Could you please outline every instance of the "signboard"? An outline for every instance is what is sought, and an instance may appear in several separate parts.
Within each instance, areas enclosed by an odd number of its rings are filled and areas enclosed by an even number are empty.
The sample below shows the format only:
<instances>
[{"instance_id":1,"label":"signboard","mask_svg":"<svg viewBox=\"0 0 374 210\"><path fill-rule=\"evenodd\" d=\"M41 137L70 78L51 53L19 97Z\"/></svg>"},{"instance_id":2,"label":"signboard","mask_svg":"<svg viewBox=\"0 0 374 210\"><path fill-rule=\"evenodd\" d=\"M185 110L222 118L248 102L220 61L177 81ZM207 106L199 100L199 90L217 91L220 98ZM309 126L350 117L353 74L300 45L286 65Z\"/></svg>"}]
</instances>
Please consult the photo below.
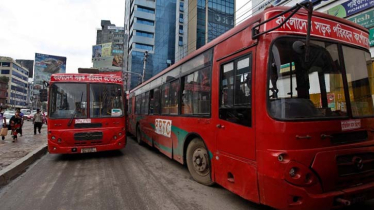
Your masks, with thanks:
<instances>
[{"instance_id":1,"label":"signboard","mask_svg":"<svg viewBox=\"0 0 374 210\"><path fill-rule=\"evenodd\" d=\"M102 46L100 45L94 45L92 49L92 59L100 57L102 57Z\"/></svg>"},{"instance_id":2,"label":"signboard","mask_svg":"<svg viewBox=\"0 0 374 210\"><path fill-rule=\"evenodd\" d=\"M361 46L365 48L369 48L369 38L367 33L356 28L323 18L317 17L312 17L311 30L311 35L313 36L331 39L340 41ZM301 34L306 35L307 31L307 17L304 15L295 14L284 24L279 28L269 33L279 32L283 32L291 34ZM270 29L280 25L289 15L289 12L288 14L280 16L269 22L264 25L264 30ZM265 14L266 18L264 19L268 19L281 12L277 11L273 11Z\"/></svg>"},{"instance_id":3,"label":"signboard","mask_svg":"<svg viewBox=\"0 0 374 210\"><path fill-rule=\"evenodd\" d=\"M369 38L370 46L374 46L374 28L373 28L369 30Z\"/></svg>"},{"instance_id":4,"label":"signboard","mask_svg":"<svg viewBox=\"0 0 374 210\"><path fill-rule=\"evenodd\" d=\"M364 27L369 28L374 26L374 9L370 9L372 10L369 10L353 17L347 18L347 20L351 21L360 25Z\"/></svg>"},{"instance_id":5,"label":"signboard","mask_svg":"<svg viewBox=\"0 0 374 210\"><path fill-rule=\"evenodd\" d=\"M172 121L170 120L159 119L155 119L155 132L159 134L167 137L171 137L171 131Z\"/></svg>"},{"instance_id":6,"label":"signboard","mask_svg":"<svg viewBox=\"0 0 374 210\"><path fill-rule=\"evenodd\" d=\"M354 119L356 120L351 120L341 121L341 125L342 131L351 130L352 130L356 129L361 128L361 120L359 119Z\"/></svg>"},{"instance_id":7,"label":"signboard","mask_svg":"<svg viewBox=\"0 0 374 210\"><path fill-rule=\"evenodd\" d=\"M104 57L111 56L112 43L105 43L101 45L102 47L102 51L101 56Z\"/></svg>"},{"instance_id":8,"label":"signboard","mask_svg":"<svg viewBox=\"0 0 374 210\"><path fill-rule=\"evenodd\" d=\"M374 6L374 0L351 0L339 5L338 5L328 10L327 11L328 14L331 15L338 17L344 18L358 13L365 10L370 8Z\"/></svg>"},{"instance_id":9,"label":"signboard","mask_svg":"<svg viewBox=\"0 0 374 210\"><path fill-rule=\"evenodd\" d=\"M48 81L49 81L52 74L59 73L65 73L66 71L66 57L63 57L51 55L36 53L35 56L35 65L34 69L35 73L34 78L35 84L42 84L43 80Z\"/></svg>"},{"instance_id":10,"label":"signboard","mask_svg":"<svg viewBox=\"0 0 374 210\"><path fill-rule=\"evenodd\" d=\"M92 74L87 76L82 74L62 74L60 75L56 74L58 75L54 75L51 77L51 81L74 81L81 82L79 81L92 82L112 82L121 84L122 82L122 77L117 75L120 75L118 74Z\"/></svg>"}]
</instances>

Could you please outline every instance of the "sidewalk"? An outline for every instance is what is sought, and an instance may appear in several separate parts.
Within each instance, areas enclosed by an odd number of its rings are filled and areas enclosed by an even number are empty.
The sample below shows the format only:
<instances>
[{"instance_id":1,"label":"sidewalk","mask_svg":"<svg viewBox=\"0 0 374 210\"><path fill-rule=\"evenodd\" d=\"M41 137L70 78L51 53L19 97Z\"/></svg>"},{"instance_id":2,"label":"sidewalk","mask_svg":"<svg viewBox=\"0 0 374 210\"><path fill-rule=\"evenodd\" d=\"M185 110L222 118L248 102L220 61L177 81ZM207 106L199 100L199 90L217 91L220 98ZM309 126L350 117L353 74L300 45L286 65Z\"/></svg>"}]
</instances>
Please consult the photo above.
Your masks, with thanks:
<instances>
[{"instance_id":1,"label":"sidewalk","mask_svg":"<svg viewBox=\"0 0 374 210\"><path fill-rule=\"evenodd\" d=\"M14 143L12 142L12 138L9 131L3 142L0 138L0 171L11 164L24 157L36 149L44 145L47 145L47 126L44 124L41 130L41 134L38 133L34 136L32 121L25 121L23 127L23 136L18 135L18 141Z\"/></svg>"}]
</instances>

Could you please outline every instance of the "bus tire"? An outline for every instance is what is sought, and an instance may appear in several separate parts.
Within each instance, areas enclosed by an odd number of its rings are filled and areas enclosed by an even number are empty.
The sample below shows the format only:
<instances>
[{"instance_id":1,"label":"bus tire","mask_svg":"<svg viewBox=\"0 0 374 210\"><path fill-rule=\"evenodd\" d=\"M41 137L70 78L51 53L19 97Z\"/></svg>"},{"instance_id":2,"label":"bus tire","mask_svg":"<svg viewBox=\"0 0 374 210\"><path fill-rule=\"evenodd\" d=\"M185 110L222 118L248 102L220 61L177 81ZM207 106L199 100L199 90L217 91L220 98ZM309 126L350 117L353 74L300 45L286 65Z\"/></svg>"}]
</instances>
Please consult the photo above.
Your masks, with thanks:
<instances>
[{"instance_id":1,"label":"bus tire","mask_svg":"<svg viewBox=\"0 0 374 210\"><path fill-rule=\"evenodd\" d=\"M189 144L187 148L187 161L186 159L188 169L190 173L194 180L200 183L208 186L213 184L213 182L211 178L211 169L208 151L207 150L202 140L198 138L194 138Z\"/></svg>"},{"instance_id":2,"label":"bus tire","mask_svg":"<svg viewBox=\"0 0 374 210\"><path fill-rule=\"evenodd\" d=\"M137 143L140 145L142 145L142 139L141 141L142 137L141 136L141 132L139 126L137 126L137 130L136 137Z\"/></svg>"}]
</instances>

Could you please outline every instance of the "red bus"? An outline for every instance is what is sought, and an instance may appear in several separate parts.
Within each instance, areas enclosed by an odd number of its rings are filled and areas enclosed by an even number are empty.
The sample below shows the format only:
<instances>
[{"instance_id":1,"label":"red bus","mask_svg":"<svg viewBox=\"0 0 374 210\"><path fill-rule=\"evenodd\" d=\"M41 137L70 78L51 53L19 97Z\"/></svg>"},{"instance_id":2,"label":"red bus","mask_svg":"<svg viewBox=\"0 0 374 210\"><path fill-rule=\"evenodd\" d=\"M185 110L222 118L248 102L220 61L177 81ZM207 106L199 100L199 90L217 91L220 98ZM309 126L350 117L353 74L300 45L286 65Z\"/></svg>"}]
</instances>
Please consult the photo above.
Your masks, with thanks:
<instances>
[{"instance_id":1,"label":"red bus","mask_svg":"<svg viewBox=\"0 0 374 210\"><path fill-rule=\"evenodd\" d=\"M336 208L374 198L374 82L367 29L348 21L317 12L309 12L300 7L309 5L305 4L292 7L272 7L252 17L130 91L129 116L129 132L136 136L137 141L157 148L161 153L187 166L190 173L196 181L206 185L216 183L248 200L280 209L325 209Z\"/></svg>"},{"instance_id":2,"label":"red bus","mask_svg":"<svg viewBox=\"0 0 374 210\"><path fill-rule=\"evenodd\" d=\"M124 148L126 144L124 102L124 97L122 77L112 74L67 74L53 74L49 83L48 112L48 152L53 153L67 154L74 153L81 153L96 152L110 150L118 150Z\"/></svg>"}]
</instances>

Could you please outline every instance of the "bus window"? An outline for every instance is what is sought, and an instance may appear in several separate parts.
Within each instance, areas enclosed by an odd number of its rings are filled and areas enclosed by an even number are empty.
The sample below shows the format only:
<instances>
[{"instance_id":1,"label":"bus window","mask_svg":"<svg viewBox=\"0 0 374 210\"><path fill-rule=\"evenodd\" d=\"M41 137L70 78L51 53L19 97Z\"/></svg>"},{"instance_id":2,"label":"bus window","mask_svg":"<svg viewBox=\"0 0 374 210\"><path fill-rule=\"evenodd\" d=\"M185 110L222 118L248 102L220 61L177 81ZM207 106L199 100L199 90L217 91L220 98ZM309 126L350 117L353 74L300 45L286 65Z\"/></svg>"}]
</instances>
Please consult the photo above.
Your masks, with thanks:
<instances>
[{"instance_id":1,"label":"bus window","mask_svg":"<svg viewBox=\"0 0 374 210\"><path fill-rule=\"evenodd\" d=\"M194 113L192 111L193 85L193 74L191 74L184 77L183 80L184 81L182 89L183 89L182 94L182 114L190 114Z\"/></svg>"},{"instance_id":2,"label":"bus window","mask_svg":"<svg viewBox=\"0 0 374 210\"><path fill-rule=\"evenodd\" d=\"M122 116L124 110L123 106L123 102L122 93L120 85L114 84L90 84L90 117L95 118L116 116L117 117Z\"/></svg>"},{"instance_id":3,"label":"bus window","mask_svg":"<svg viewBox=\"0 0 374 210\"><path fill-rule=\"evenodd\" d=\"M338 45L333 43L317 41L311 41L309 61L305 62L305 57L304 42L295 38L280 38L272 45L272 51L271 68L269 72L269 111L272 116L277 119L297 119L314 118L337 117L347 117L347 111L341 64L340 65Z\"/></svg>"},{"instance_id":4,"label":"bus window","mask_svg":"<svg viewBox=\"0 0 374 210\"><path fill-rule=\"evenodd\" d=\"M143 99L144 103L143 106L144 104L144 113L142 114L148 114L149 106L149 92L150 91L146 92Z\"/></svg>"},{"instance_id":5,"label":"bus window","mask_svg":"<svg viewBox=\"0 0 374 210\"><path fill-rule=\"evenodd\" d=\"M167 83L162 86L161 101L161 107L162 109L161 114L169 114L170 112L170 102L169 93L170 85L171 84Z\"/></svg>"},{"instance_id":6,"label":"bus window","mask_svg":"<svg viewBox=\"0 0 374 210\"><path fill-rule=\"evenodd\" d=\"M155 88L154 91L154 114L160 114L160 88Z\"/></svg>"},{"instance_id":7,"label":"bus window","mask_svg":"<svg viewBox=\"0 0 374 210\"><path fill-rule=\"evenodd\" d=\"M211 106L210 99L211 90L210 87L210 67L200 70L195 72L194 75L193 98L193 114L210 114L210 104Z\"/></svg>"},{"instance_id":8,"label":"bus window","mask_svg":"<svg viewBox=\"0 0 374 210\"><path fill-rule=\"evenodd\" d=\"M147 105L146 104L146 100L145 102L146 98L145 93L142 93L141 96L141 114L145 114L145 109Z\"/></svg>"},{"instance_id":9,"label":"bus window","mask_svg":"<svg viewBox=\"0 0 374 210\"><path fill-rule=\"evenodd\" d=\"M135 114L141 114L141 95L137 95L135 98L135 105L136 103L135 108Z\"/></svg>"},{"instance_id":10,"label":"bus window","mask_svg":"<svg viewBox=\"0 0 374 210\"><path fill-rule=\"evenodd\" d=\"M52 118L70 118L76 112L76 118L87 118L86 107L87 100L86 88L86 84L82 84L60 83L56 83L51 86L51 97L50 101L51 105L51 108L49 116ZM80 89L82 91L76 91Z\"/></svg>"},{"instance_id":11,"label":"bus window","mask_svg":"<svg viewBox=\"0 0 374 210\"><path fill-rule=\"evenodd\" d=\"M219 118L234 123L250 127L251 125L251 77L252 55L242 58L238 59L233 62L228 63L222 66L221 71L221 99L219 113Z\"/></svg>"},{"instance_id":12,"label":"bus window","mask_svg":"<svg viewBox=\"0 0 374 210\"><path fill-rule=\"evenodd\" d=\"M180 88L179 80L177 80L170 83L170 114L177 115L178 113L179 90Z\"/></svg>"},{"instance_id":13,"label":"bus window","mask_svg":"<svg viewBox=\"0 0 374 210\"><path fill-rule=\"evenodd\" d=\"M128 114L132 114L132 98L133 97L129 98L129 102L128 102L129 104L128 107L129 105L128 110Z\"/></svg>"}]
</instances>

